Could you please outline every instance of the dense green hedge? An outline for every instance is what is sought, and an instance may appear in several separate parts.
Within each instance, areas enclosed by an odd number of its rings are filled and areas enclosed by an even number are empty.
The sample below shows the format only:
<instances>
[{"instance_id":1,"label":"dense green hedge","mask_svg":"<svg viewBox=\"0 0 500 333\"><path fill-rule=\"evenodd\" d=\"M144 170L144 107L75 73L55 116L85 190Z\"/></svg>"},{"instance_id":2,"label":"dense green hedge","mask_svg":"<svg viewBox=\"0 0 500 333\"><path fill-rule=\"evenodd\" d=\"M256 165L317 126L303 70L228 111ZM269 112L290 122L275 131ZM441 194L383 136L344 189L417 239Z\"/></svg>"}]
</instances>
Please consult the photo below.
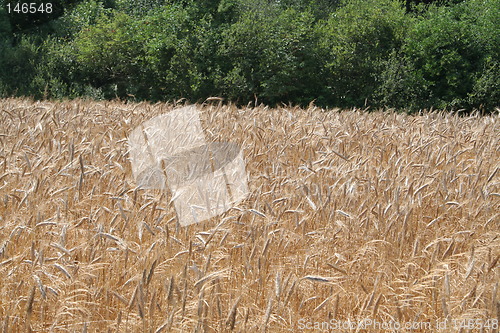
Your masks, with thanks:
<instances>
[{"instance_id":1,"label":"dense green hedge","mask_svg":"<svg viewBox=\"0 0 500 333\"><path fill-rule=\"evenodd\" d=\"M435 5L418 6L408 11L408 1L388 0L311 0L307 1L231 0L208 1L120 0L75 0L60 8L57 16L43 20L37 25L24 26L13 22L29 22L6 12L4 5L0 10L0 96L31 95L37 98L59 98L85 96L96 98L129 98L139 100L166 100L184 97L194 102L216 95L243 104L256 100L269 104L283 103L306 104L312 101L321 106L384 106L410 110L429 108L469 109L478 108L491 111L499 105L500 49L500 2L496 0L449 1Z\"/></svg>"}]
</instances>

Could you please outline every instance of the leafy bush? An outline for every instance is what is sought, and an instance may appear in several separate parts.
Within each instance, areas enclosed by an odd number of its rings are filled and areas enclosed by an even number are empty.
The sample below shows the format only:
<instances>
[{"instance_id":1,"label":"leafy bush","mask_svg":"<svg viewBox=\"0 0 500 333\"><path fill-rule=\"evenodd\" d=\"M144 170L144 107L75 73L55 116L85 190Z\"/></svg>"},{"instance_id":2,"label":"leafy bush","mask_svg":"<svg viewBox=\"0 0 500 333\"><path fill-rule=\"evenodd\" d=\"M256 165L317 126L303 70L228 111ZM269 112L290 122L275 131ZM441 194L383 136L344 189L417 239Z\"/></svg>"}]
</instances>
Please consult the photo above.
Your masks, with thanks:
<instances>
[{"instance_id":1,"label":"leafy bush","mask_svg":"<svg viewBox=\"0 0 500 333\"><path fill-rule=\"evenodd\" d=\"M48 38L40 47L41 59L36 68L36 73L31 83L31 94L36 98L54 98L59 99L68 98L73 98L87 95L89 83L85 83L84 73L82 73L76 60L76 54L73 44L56 38ZM104 97L93 93L92 97L97 98Z\"/></svg>"},{"instance_id":2,"label":"leafy bush","mask_svg":"<svg viewBox=\"0 0 500 333\"><path fill-rule=\"evenodd\" d=\"M427 82L423 77L415 64L399 51L393 51L385 61L381 61L384 69L380 75L379 79L380 83L375 93L376 104L401 109L405 109L408 111L414 111L420 108L423 100L425 100L427 88Z\"/></svg>"},{"instance_id":3,"label":"leafy bush","mask_svg":"<svg viewBox=\"0 0 500 333\"><path fill-rule=\"evenodd\" d=\"M211 70L216 67L214 59L217 32L211 25L210 18L193 21L190 15L194 11L177 5L166 5L149 12L148 16L134 17L118 11L106 12L97 19L95 25L88 25L79 32L71 44L76 64L74 75L80 79L83 86L101 89L106 98L134 96L138 99L162 100L181 97L194 98L207 95L213 90Z\"/></svg>"},{"instance_id":4,"label":"leafy bush","mask_svg":"<svg viewBox=\"0 0 500 333\"><path fill-rule=\"evenodd\" d=\"M166 2L163 0L113 0L113 6L116 10L127 14L133 16L139 17L143 17L150 13L150 12L155 10Z\"/></svg>"},{"instance_id":5,"label":"leafy bush","mask_svg":"<svg viewBox=\"0 0 500 333\"><path fill-rule=\"evenodd\" d=\"M474 77L474 84L471 91L468 95L468 104L483 109L492 111L494 107L499 106L500 96L500 64L497 57L496 59L489 57L484 61L484 66L480 72Z\"/></svg>"},{"instance_id":6,"label":"leafy bush","mask_svg":"<svg viewBox=\"0 0 500 333\"><path fill-rule=\"evenodd\" d=\"M10 23L8 19L7 12L3 7L0 7L0 42L2 41L9 40L11 36L12 29Z\"/></svg>"},{"instance_id":7,"label":"leafy bush","mask_svg":"<svg viewBox=\"0 0 500 333\"><path fill-rule=\"evenodd\" d=\"M190 97L193 89L193 73L195 66L192 60L192 45L189 40L190 30L188 11L181 7L176 5L163 7L151 15L144 18L141 22L141 29L137 30L134 38L142 50L140 61L144 71L144 76L141 81L153 99L165 99L177 97Z\"/></svg>"},{"instance_id":8,"label":"leafy bush","mask_svg":"<svg viewBox=\"0 0 500 333\"><path fill-rule=\"evenodd\" d=\"M467 103L469 106L482 107L488 110L493 110L493 108L500 105L500 2L493 0L487 0L483 1L475 0L470 0L465 8L464 18L470 20L469 28L474 42L473 47L480 49L480 62L477 66L477 72L472 73L473 83L472 91L468 93Z\"/></svg>"},{"instance_id":9,"label":"leafy bush","mask_svg":"<svg viewBox=\"0 0 500 333\"><path fill-rule=\"evenodd\" d=\"M241 103L253 99L255 95L266 103L276 103L280 101L307 102L313 99L318 86L317 80L321 67L315 51L316 37L312 23L315 18L308 12L298 12L293 9L282 11L270 9L245 13L240 20L229 27L222 34L223 41L219 53L222 57L221 67L222 73L217 82L217 86L223 94L231 99L239 99Z\"/></svg>"},{"instance_id":10,"label":"leafy bush","mask_svg":"<svg viewBox=\"0 0 500 333\"><path fill-rule=\"evenodd\" d=\"M136 22L129 16L123 13L116 13L110 17L102 16L95 25L81 31L73 42L78 68L82 73L83 83L88 84L97 88L102 88L107 98L120 97L126 96L127 90L135 84L135 77L139 71L138 67L137 58L140 53L140 46L135 38L137 31Z\"/></svg>"},{"instance_id":11,"label":"leafy bush","mask_svg":"<svg viewBox=\"0 0 500 333\"><path fill-rule=\"evenodd\" d=\"M491 110L500 103L500 6L498 0L438 1L440 5L416 6L409 14L405 13L404 2L399 0L227 0L205 1L183 0L73 0L66 2L58 1L58 11L51 20L36 21L19 18L24 23L15 29L4 8L0 8L0 95L29 95L39 98L60 98L87 95L97 98L136 98L156 101L184 97L196 102L215 95L245 104L256 97L261 102L270 104L287 103L307 104L314 99L317 105L347 107L369 105L395 107L410 110L433 107L440 108L483 108Z\"/></svg>"},{"instance_id":12,"label":"leafy bush","mask_svg":"<svg viewBox=\"0 0 500 333\"><path fill-rule=\"evenodd\" d=\"M447 7L431 7L421 19L410 29L401 50L401 57L405 60L392 59L392 63L386 68L385 77L390 77L391 70L398 63L410 63L411 70L406 70L398 72L398 80L402 82L403 95L410 98L409 103L422 107L453 108L468 108L481 104L491 106L498 103L498 99L494 100L495 88L499 84L495 83L494 74L498 73L499 45L499 25L494 25L495 21L499 23L498 16L498 2L494 0L481 1L477 0L473 0ZM401 105L402 100L394 95L392 97L389 92L394 82L389 80L384 82L381 90L386 102ZM418 83L419 94L411 92ZM486 95L490 93L494 94L490 98Z\"/></svg>"},{"instance_id":13,"label":"leafy bush","mask_svg":"<svg viewBox=\"0 0 500 333\"><path fill-rule=\"evenodd\" d=\"M39 52L39 47L28 37L22 37L16 46L12 46L6 42L0 43L0 47L2 47L2 53L0 59L0 80L3 86L3 94L20 96L21 95L31 95L31 83L35 75L37 66L40 62L41 58L41 52Z\"/></svg>"},{"instance_id":14,"label":"leafy bush","mask_svg":"<svg viewBox=\"0 0 500 333\"><path fill-rule=\"evenodd\" d=\"M328 71L326 82L332 104L343 106L361 106L367 101L372 104L383 70L385 61L393 51L399 49L404 39L406 27L411 23L401 3L395 0L350 0L343 2L342 7L332 14L326 23L319 27L322 36L321 47L325 60L325 66Z\"/></svg>"},{"instance_id":15,"label":"leafy bush","mask_svg":"<svg viewBox=\"0 0 500 333\"><path fill-rule=\"evenodd\" d=\"M78 33L96 24L105 16L110 16L112 12L111 10L105 7L102 1L92 0L84 1L75 6L75 8L67 12L57 20L51 23L54 31L53 35L57 37L64 38L71 40L75 38Z\"/></svg>"}]
</instances>

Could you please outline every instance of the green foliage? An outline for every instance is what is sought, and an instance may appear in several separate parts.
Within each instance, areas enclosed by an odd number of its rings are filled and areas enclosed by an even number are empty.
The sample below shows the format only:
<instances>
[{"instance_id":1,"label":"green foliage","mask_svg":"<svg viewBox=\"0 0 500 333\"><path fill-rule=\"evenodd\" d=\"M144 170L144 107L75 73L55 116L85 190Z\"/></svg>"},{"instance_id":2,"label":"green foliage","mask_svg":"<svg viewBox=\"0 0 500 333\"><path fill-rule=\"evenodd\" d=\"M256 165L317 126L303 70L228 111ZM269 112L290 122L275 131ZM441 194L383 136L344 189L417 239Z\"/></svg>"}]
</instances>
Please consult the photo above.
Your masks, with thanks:
<instances>
[{"instance_id":1,"label":"green foliage","mask_svg":"<svg viewBox=\"0 0 500 333\"><path fill-rule=\"evenodd\" d=\"M5 40L9 40L11 35L12 31L11 25L8 19L7 12L3 7L0 7L0 41Z\"/></svg>"},{"instance_id":2,"label":"green foliage","mask_svg":"<svg viewBox=\"0 0 500 333\"><path fill-rule=\"evenodd\" d=\"M36 75L32 83L32 87L33 95L37 98L51 98L62 99L67 97L72 98L87 95L92 89L88 88L92 86L87 83L85 78L76 59L76 52L73 44L62 41L55 38L49 38L42 44L41 48L43 51L41 60L36 69ZM93 98L105 97L102 95L92 94Z\"/></svg>"},{"instance_id":3,"label":"green foliage","mask_svg":"<svg viewBox=\"0 0 500 333\"><path fill-rule=\"evenodd\" d=\"M138 69L137 57L139 56L140 46L137 42L136 35L138 28L135 21L129 16L123 13L117 13L110 17L102 16L95 25L81 31L73 42L76 59L79 65L79 69L82 73L82 77L86 78L84 83L103 89L106 97L111 98L117 96L121 97L125 96L127 92L127 88L133 85L134 76Z\"/></svg>"},{"instance_id":4,"label":"green foliage","mask_svg":"<svg viewBox=\"0 0 500 333\"><path fill-rule=\"evenodd\" d=\"M96 24L104 17L109 17L112 11L104 6L103 1L91 0L80 2L73 10L67 12L67 13L52 23L55 36L72 39L81 31L90 27Z\"/></svg>"},{"instance_id":5,"label":"green foliage","mask_svg":"<svg viewBox=\"0 0 500 333\"><path fill-rule=\"evenodd\" d=\"M145 16L151 12L157 9L165 3L165 0L114 0L112 5L116 10L132 16L141 17Z\"/></svg>"},{"instance_id":6,"label":"green foliage","mask_svg":"<svg viewBox=\"0 0 500 333\"><path fill-rule=\"evenodd\" d=\"M236 20L238 16L237 14L238 10L238 0L221 0L217 8L217 14L219 18L219 23L234 23Z\"/></svg>"},{"instance_id":7,"label":"green foliage","mask_svg":"<svg viewBox=\"0 0 500 333\"><path fill-rule=\"evenodd\" d=\"M147 99L158 100L182 97L195 98L206 96L211 89L210 71L215 65L211 57L215 52L214 46L216 37L209 20L199 18L195 23L191 18L189 9L178 5L167 5L150 12L145 17L135 17L116 11L110 17L104 16L95 24L80 32L74 42L77 63L87 85L102 89L105 97L121 97L134 96L138 99Z\"/></svg>"},{"instance_id":8,"label":"green foliage","mask_svg":"<svg viewBox=\"0 0 500 333\"><path fill-rule=\"evenodd\" d=\"M434 5L417 6L408 14L404 7L407 1L395 0L154 0L73 0L66 2L57 0L58 13L36 20L34 16L12 18L0 7L0 96L29 95L39 98L59 98L85 96L96 98L133 98L141 100L165 100L185 97L192 101L199 101L211 96L219 96L244 104L254 100L269 104L284 103L307 104L314 99L317 105L347 107L368 105L394 107L411 111L430 107L445 108L481 108L492 110L500 103L500 3L496 0L447 1Z\"/></svg>"},{"instance_id":9,"label":"green foliage","mask_svg":"<svg viewBox=\"0 0 500 333\"><path fill-rule=\"evenodd\" d=\"M331 96L331 101L338 105L345 106L363 105L367 101L371 104L383 69L384 62L391 53L399 48L404 38L406 27L411 23L399 1L391 0L352 0L344 2L341 8L331 15L328 21L319 28L322 36L321 47L326 63L325 67L328 71L327 83Z\"/></svg>"},{"instance_id":10,"label":"green foliage","mask_svg":"<svg viewBox=\"0 0 500 333\"><path fill-rule=\"evenodd\" d=\"M0 45L2 48L2 53L0 59L0 80L2 83L4 95L29 95L31 92L31 85L36 69L37 65L40 61L41 55L39 48L29 37L23 37L15 47L12 46L5 42Z\"/></svg>"},{"instance_id":11,"label":"green foliage","mask_svg":"<svg viewBox=\"0 0 500 333\"><path fill-rule=\"evenodd\" d=\"M191 33L188 13L183 7L176 6L166 6L141 21L142 28L135 34L135 39L142 47L142 53L141 64L145 71L144 81L145 87L153 99L159 99L179 97L190 97L196 84L193 80L196 65L192 59L192 45L189 38Z\"/></svg>"},{"instance_id":12,"label":"green foliage","mask_svg":"<svg viewBox=\"0 0 500 333\"><path fill-rule=\"evenodd\" d=\"M279 3L282 8L293 8L299 11L303 11L307 10L311 12L316 19L327 19L330 13L332 13L340 6L341 0L280 0Z\"/></svg>"},{"instance_id":13,"label":"green foliage","mask_svg":"<svg viewBox=\"0 0 500 333\"><path fill-rule=\"evenodd\" d=\"M399 52L393 51L385 61L382 61L383 70L379 78L380 83L375 93L375 98L378 104L411 111L415 111L422 107L422 101L426 99L427 82L423 77L420 70L414 66L415 64Z\"/></svg>"},{"instance_id":14,"label":"green foliage","mask_svg":"<svg viewBox=\"0 0 500 333\"><path fill-rule=\"evenodd\" d=\"M402 60L392 59L384 74L386 78L396 74L392 69L396 64L410 63L411 69L400 71L397 75L397 80L401 81L402 96L391 96L387 93L395 82L386 81L381 88L385 103L401 105L404 101L403 96L408 97L407 103L417 105L421 107L456 108L467 108L481 104L491 106L498 103L494 90L498 85L494 78L494 73L498 72L499 46L499 25L493 23L498 21L499 9L495 13L494 8L500 9L497 1L491 0L485 1L474 0L449 7L431 7L422 19L415 23L409 31L401 50ZM418 93L412 91L417 85ZM488 98L489 93L493 94Z\"/></svg>"},{"instance_id":15,"label":"green foliage","mask_svg":"<svg viewBox=\"0 0 500 333\"><path fill-rule=\"evenodd\" d=\"M223 94L231 99L239 99L246 102L256 95L265 103L276 103L280 101L287 101L304 102L311 97L312 90L317 88L317 74L320 70L318 58L316 59L314 49L317 40L312 26L313 16L308 12L298 12L293 9L283 11L273 10L267 10L248 12L237 22L224 31L220 54L224 60L221 65L223 75L217 80L217 86Z\"/></svg>"},{"instance_id":16,"label":"green foliage","mask_svg":"<svg viewBox=\"0 0 500 333\"><path fill-rule=\"evenodd\" d=\"M500 97L500 64L498 60L499 58L494 59L489 57L484 61L484 65L481 71L476 74L474 78L474 82L472 90L468 95L467 101L469 105L492 111L494 107L499 105Z\"/></svg>"}]
</instances>

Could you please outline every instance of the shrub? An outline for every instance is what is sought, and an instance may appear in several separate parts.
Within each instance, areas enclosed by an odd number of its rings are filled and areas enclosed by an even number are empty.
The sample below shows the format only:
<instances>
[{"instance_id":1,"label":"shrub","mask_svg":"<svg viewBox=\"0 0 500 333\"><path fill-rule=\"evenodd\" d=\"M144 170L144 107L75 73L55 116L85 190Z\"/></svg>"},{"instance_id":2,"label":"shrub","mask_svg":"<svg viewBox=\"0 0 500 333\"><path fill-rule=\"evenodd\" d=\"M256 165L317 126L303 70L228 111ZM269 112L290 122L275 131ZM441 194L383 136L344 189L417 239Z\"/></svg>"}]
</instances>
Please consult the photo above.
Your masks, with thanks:
<instances>
[{"instance_id":1,"label":"shrub","mask_svg":"<svg viewBox=\"0 0 500 333\"><path fill-rule=\"evenodd\" d=\"M498 2L493 0L482 1L474 0L447 7L431 7L424 17L417 22L410 30L402 48L402 53L405 59L410 62L415 70L401 73L401 80L407 82L423 81L424 92L412 102L423 107L454 108L470 108L481 103L490 105L495 101L487 97L488 92L494 93L495 84L493 77L498 70L498 61L499 57L498 46L500 42L499 37ZM411 84L406 84L406 89L410 89Z\"/></svg>"},{"instance_id":2,"label":"shrub","mask_svg":"<svg viewBox=\"0 0 500 333\"><path fill-rule=\"evenodd\" d=\"M113 7L117 10L132 16L143 17L150 13L150 12L155 10L166 2L163 0L114 0L113 3Z\"/></svg>"},{"instance_id":3,"label":"shrub","mask_svg":"<svg viewBox=\"0 0 500 333\"><path fill-rule=\"evenodd\" d=\"M349 0L344 2L340 8L332 14L325 24L319 27L323 37L321 43L322 52L325 58L325 66L328 72L326 82L330 96L329 100L336 105L345 106L361 106L367 101L371 104L380 82L380 77L384 67L384 62L393 51L398 49L402 43L409 20L401 3L394 0Z\"/></svg>"},{"instance_id":4,"label":"shrub","mask_svg":"<svg viewBox=\"0 0 500 333\"><path fill-rule=\"evenodd\" d=\"M144 70L141 82L147 91L149 96L154 99L165 99L191 96L195 66L192 59L192 45L189 39L191 32L188 12L180 6L175 5L161 7L161 9L146 17L140 23L142 27L136 31L135 40L142 50L140 61L141 66Z\"/></svg>"},{"instance_id":5,"label":"shrub","mask_svg":"<svg viewBox=\"0 0 500 333\"><path fill-rule=\"evenodd\" d=\"M75 38L78 33L85 29L87 29L101 21L104 16L110 16L112 12L110 9L106 9L102 1L88 0L89 1L84 1L75 6L72 10L68 11L60 18L52 22L54 32L53 35L57 37L64 38L71 40Z\"/></svg>"},{"instance_id":6,"label":"shrub","mask_svg":"<svg viewBox=\"0 0 500 333\"><path fill-rule=\"evenodd\" d=\"M135 36L137 31L136 22L129 16L123 13L116 13L110 17L104 16L100 18L96 25L92 26L81 31L73 42L76 59L79 69L82 73L83 85L89 84L94 87L103 89L106 98L119 97L124 97L128 93L130 88L134 86L136 77L139 70L137 60L140 53L140 47Z\"/></svg>"},{"instance_id":7,"label":"shrub","mask_svg":"<svg viewBox=\"0 0 500 333\"><path fill-rule=\"evenodd\" d=\"M41 58L40 62L36 67L36 73L30 86L31 94L36 98L54 98L59 99L85 96L89 90L90 83L86 83L85 74L80 70L74 45L63 40L54 37L50 37L40 46ZM93 97L103 97L93 93Z\"/></svg>"},{"instance_id":8,"label":"shrub","mask_svg":"<svg viewBox=\"0 0 500 333\"><path fill-rule=\"evenodd\" d=\"M321 68L315 52L315 33L313 29L313 16L308 12L298 12L292 8L282 11L271 8L267 10L246 12L241 19L226 29L222 34L223 40L219 53L224 59L221 64L223 73L217 82L217 86L223 94L233 100L238 99L242 102L253 100L255 95L265 103L289 102L310 102L318 91L317 75Z\"/></svg>"},{"instance_id":9,"label":"shrub","mask_svg":"<svg viewBox=\"0 0 500 333\"><path fill-rule=\"evenodd\" d=\"M492 111L496 107L500 105L500 62L490 57L484 61L484 66L480 72L474 78L474 83L471 91L468 95L468 103L478 108Z\"/></svg>"},{"instance_id":10,"label":"shrub","mask_svg":"<svg viewBox=\"0 0 500 333\"><path fill-rule=\"evenodd\" d=\"M369 105L381 105L411 110L426 108L482 108L491 110L499 104L500 48L500 10L498 0L438 1L439 5L416 6L406 15L403 0L284 0L278 1L256 0L178 1L152 0L73 0L66 2L58 0L58 11L53 16L28 20L29 16L16 18L19 22L15 28L4 8L0 8L0 95L5 96L16 94L58 98L73 97L89 94L97 98L132 97L156 101L185 97L193 102L217 95L245 104L256 97L261 102L269 104L286 103L307 104L314 99L317 105L347 107Z\"/></svg>"},{"instance_id":11,"label":"shrub","mask_svg":"<svg viewBox=\"0 0 500 333\"><path fill-rule=\"evenodd\" d=\"M10 23L8 19L7 11L2 7L0 7L0 42L7 40L9 40L11 35L12 29Z\"/></svg>"},{"instance_id":12,"label":"shrub","mask_svg":"<svg viewBox=\"0 0 500 333\"><path fill-rule=\"evenodd\" d=\"M36 73L36 68L40 62L41 58L41 53L38 46L28 37L22 37L16 46L12 46L7 42L0 43L0 47L2 47L2 55L0 58L0 80L3 86L3 95L14 95L18 96L30 94L31 83Z\"/></svg>"},{"instance_id":13,"label":"shrub","mask_svg":"<svg viewBox=\"0 0 500 333\"><path fill-rule=\"evenodd\" d=\"M419 69L415 67L414 63L397 50L394 50L390 55L387 60L381 62L384 69L380 75L380 83L375 94L376 104L400 109L404 109L411 112L416 110L422 107L422 103L425 99L427 88L427 82L423 77Z\"/></svg>"}]
</instances>

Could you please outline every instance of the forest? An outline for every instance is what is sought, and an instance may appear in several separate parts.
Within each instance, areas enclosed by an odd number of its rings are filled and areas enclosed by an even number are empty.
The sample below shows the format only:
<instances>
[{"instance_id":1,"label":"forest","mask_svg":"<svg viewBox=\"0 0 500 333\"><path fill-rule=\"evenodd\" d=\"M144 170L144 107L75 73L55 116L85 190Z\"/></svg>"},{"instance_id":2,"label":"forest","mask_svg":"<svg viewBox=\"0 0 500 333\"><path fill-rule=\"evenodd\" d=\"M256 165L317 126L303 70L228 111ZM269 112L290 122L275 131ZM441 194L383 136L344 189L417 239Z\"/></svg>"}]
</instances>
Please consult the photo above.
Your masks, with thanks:
<instances>
[{"instance_id":1,"label":"forest","mask_svg":"<svg viewBox=\"0 0 500 333\"><path fill-rule=\"evenodd\" d=\"M175 0L75 0L33 1L32 11L26 3L4 0L0 9L0 97L29 96L38 99L68 99L82 97L139 101L169 101L183 98L194 103L215 96L240 105L252 102L270 105L307 105L311 102L322 107L384 107L411 112L426 109L470 110L477 109L491 113L500 102L500 2L495 0L443 1L357 0L215 0L211 1Z\"/></svg>"}]
</instances>

